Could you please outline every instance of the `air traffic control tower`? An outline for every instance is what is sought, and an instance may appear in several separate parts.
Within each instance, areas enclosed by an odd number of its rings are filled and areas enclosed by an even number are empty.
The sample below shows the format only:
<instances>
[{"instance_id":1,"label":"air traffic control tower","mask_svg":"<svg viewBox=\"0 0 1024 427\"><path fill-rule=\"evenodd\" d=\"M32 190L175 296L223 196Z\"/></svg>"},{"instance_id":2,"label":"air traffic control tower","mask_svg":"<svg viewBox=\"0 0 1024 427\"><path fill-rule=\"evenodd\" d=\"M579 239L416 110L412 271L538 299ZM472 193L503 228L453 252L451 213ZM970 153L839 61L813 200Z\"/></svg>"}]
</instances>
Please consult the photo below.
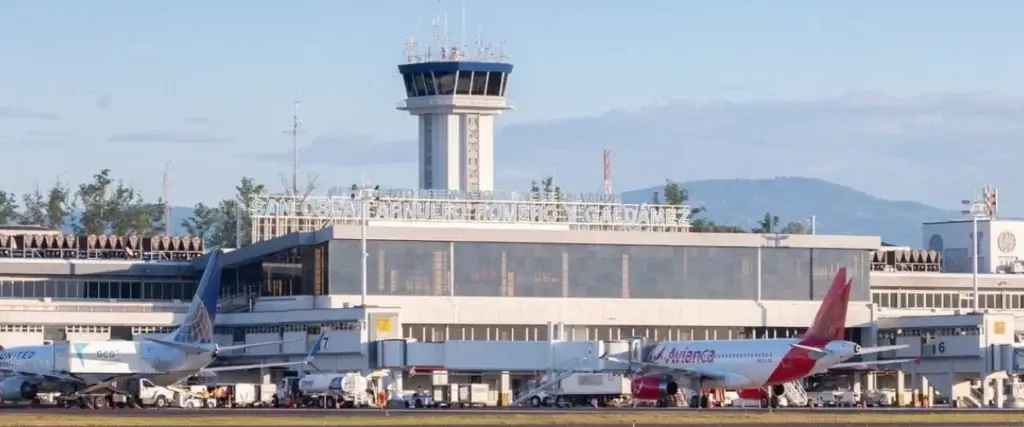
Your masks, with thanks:
<instances>
[{"instance_id":1,"label":"air traffic control tower","mask_svg":"<svg viewBox=\"0 0 1024 427\"><path fill-rule=\"evenodd\" d=\"M404 82L407 98L397 108L419 118L418 134L419 162L419 188L427 190L450 190L466 192L494 191L494 118L510 107L505 97L508 78L513 68L503 55L492 55L487 48L478 47L470 56L458 47L427 49L424 55L413 54L413 43L410 39L406 48L406 63L398 66Z\"/></svg>"}]
</instances>

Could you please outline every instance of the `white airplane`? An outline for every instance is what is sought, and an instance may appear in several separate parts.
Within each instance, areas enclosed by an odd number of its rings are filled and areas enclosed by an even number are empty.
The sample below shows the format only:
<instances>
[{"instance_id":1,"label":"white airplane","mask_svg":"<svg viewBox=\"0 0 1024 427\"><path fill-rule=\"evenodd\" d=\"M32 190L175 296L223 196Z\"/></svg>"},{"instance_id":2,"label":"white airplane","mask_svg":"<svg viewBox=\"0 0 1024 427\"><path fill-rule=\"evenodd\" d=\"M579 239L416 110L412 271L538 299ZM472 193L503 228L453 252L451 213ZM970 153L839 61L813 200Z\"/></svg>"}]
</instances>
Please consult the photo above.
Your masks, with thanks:
<instances>
[{"instance_id":1,"label":"white airplane","mask_svg":"<svg viewBox=\"0 0 1024 427\"><path fill-rule=\"evenodd\" d=\"M647 362L630 361L604 356L605 360L630 365L630 369L639 375L631 382L634 398L665 403L667 396L676 394L681 388L675 379L686 379L691 390L721 389L738 390L742 398L759 400L768 405L777 406L779 396L784 395L784 384L835 369L869 369L873 366L909 362L918 359L902 359L862 362L845 362L856 356L908 348L907 344L866 348L844 339L846 317L852 280L846 281L846 268L840 268L817 313L813 323L805 334L798 339L753 339L662 342L654 346ZM706 407L706 399L700 399L700 406Z\"/></svg>"},{"instance_id":2,"label":"white airplane","mask_svg":"<svg viewBox=\"0 0 1024 427\"><path fill-rule=\"evenodd\" d=\"M46 345L14 347L0 351L0 371L9 375L0 382L0 398L5 401L34 400L38 393L55 392L78 397L79 404L84 406L101 405L100 400L120 391L111 387L118 381L143 376L158 385L170 386L196 375L214 375L219 372L308 364L319 351L324 340L324 333L319 336L304 361L229 366L209 367L221 352L290 342L294 340L227 346L220 346L214 342L213 331L221 285L221 250L216 250L210 254L207 266L183 323L168 336L159 338L143 337L141 341L58 342Z\"/></svg>"}]
</instances>

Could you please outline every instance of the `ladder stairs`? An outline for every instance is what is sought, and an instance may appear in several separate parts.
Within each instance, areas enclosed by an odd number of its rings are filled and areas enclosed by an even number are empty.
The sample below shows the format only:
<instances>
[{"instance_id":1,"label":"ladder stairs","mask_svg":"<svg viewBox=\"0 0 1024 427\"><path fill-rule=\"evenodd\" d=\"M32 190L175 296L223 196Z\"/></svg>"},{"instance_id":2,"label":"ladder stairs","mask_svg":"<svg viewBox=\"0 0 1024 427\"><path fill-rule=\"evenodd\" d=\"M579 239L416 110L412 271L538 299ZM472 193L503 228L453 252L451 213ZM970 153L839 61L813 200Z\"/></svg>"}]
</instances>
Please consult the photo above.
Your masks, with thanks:
<instances>
[{"instance_id":1,"label":"ladder stairs","mask_svg":"<svg viewBox=\"0 0 1024 427\"><path fill-rule=\"evenodd\" d=\"M802 407L807 406L809 401L806 391L797 381L793 381L784 384L784 391L783 395L787 399L789 406Z\"/></svg>"},{"instance_id":2,"label":"ladder stairs","mask_svg":"<svg viewBox=\"0 0 1024 427\"><path fill-rule=\"evenodd\" d=\"M546 390L550 389L554 386L559 384L562 380L578 372L571 370L567 370L565 371L556 371L553 375L549 375L545 381L541 382L534 387L522 393L512 402L514 407L515 406L523 405L533 397Z\"/></svg>"}]
</instances>

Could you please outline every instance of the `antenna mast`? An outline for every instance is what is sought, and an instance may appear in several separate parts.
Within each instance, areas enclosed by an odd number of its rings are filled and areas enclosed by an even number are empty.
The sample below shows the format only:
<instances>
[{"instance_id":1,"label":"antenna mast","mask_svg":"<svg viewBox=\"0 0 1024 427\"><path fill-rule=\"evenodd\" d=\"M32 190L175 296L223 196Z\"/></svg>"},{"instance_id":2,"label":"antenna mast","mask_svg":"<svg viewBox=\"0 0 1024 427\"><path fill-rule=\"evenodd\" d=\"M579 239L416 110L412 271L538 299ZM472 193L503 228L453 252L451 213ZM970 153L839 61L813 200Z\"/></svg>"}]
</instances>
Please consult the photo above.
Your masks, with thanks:
<instances>
[{"instance_id":1,"label":"antenna mast","mask_svg":"<svg viewBox=\"0 0 1024 427\"><path fill-rule=\"evenodd\" d=\"M299 193L298 175L299 167L299 157L297 137L299 132L300 125L299 112L300 101L296 100L294 103L293 126L292 130L293 158L292 183L292 195L296 197Z\"/></svg>"},{"instance_id":2,"label":"antenna mast","mask_svg":"<svg viewBox=\"0 0 1024 427\"><path fill-rule=\"evenodd\" d=\"M603 188L604 194L610 200L612 196L612 187L611 164L610 150L603 150Z\"/></svg>"},{"instance_id":3,"label":"antenna mast","mask_svg":"<svg viewBox=\"0 0 1024 427\"><path fill-rule=\"evenodd\" d=\"M165 164L165 170L163 176L163 191L164 213L164 237L170 237L171 217L171 206L169 202L169 190L170 184L169 173L170 159Z\"/></svg>"}]
</instances>

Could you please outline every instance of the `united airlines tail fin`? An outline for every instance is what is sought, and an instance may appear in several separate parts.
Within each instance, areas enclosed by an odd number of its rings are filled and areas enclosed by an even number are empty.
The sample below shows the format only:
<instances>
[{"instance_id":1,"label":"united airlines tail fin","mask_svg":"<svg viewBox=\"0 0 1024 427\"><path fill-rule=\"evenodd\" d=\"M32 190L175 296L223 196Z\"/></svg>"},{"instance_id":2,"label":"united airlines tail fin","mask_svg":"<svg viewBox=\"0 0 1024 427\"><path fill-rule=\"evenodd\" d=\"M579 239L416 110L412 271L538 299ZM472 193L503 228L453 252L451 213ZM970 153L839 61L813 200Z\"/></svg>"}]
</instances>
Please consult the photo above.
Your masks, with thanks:
<instances>
[{"instance_id":1,"label":"united airlines tail fin","mask_svg":"<svg viewBox=\"0 0 1024 427\"><path fill-rule=\"evenodd\" d=\"M190 344L214 343L213 327L217 312L217 306L220 294L221 284L221 259L222 251L218 249L209 254L209 258L204 272L183 323L171 334L170 341L177 343Z\"/></svg>"},{"instance_id":2,"label":"united airlines tail fin","mask_svg":"<svg viewBox=\"0 0 1024 427\"><path fill-rule=\"evenodd\" d=\"M828 340L843 340L845 333L845 327L847 312L852 284L852 279L847 280L846 267L839 269L832 283L821 304L813 322L807 332L803 335L803 339Z\"/></svg>"}]
</instances>

